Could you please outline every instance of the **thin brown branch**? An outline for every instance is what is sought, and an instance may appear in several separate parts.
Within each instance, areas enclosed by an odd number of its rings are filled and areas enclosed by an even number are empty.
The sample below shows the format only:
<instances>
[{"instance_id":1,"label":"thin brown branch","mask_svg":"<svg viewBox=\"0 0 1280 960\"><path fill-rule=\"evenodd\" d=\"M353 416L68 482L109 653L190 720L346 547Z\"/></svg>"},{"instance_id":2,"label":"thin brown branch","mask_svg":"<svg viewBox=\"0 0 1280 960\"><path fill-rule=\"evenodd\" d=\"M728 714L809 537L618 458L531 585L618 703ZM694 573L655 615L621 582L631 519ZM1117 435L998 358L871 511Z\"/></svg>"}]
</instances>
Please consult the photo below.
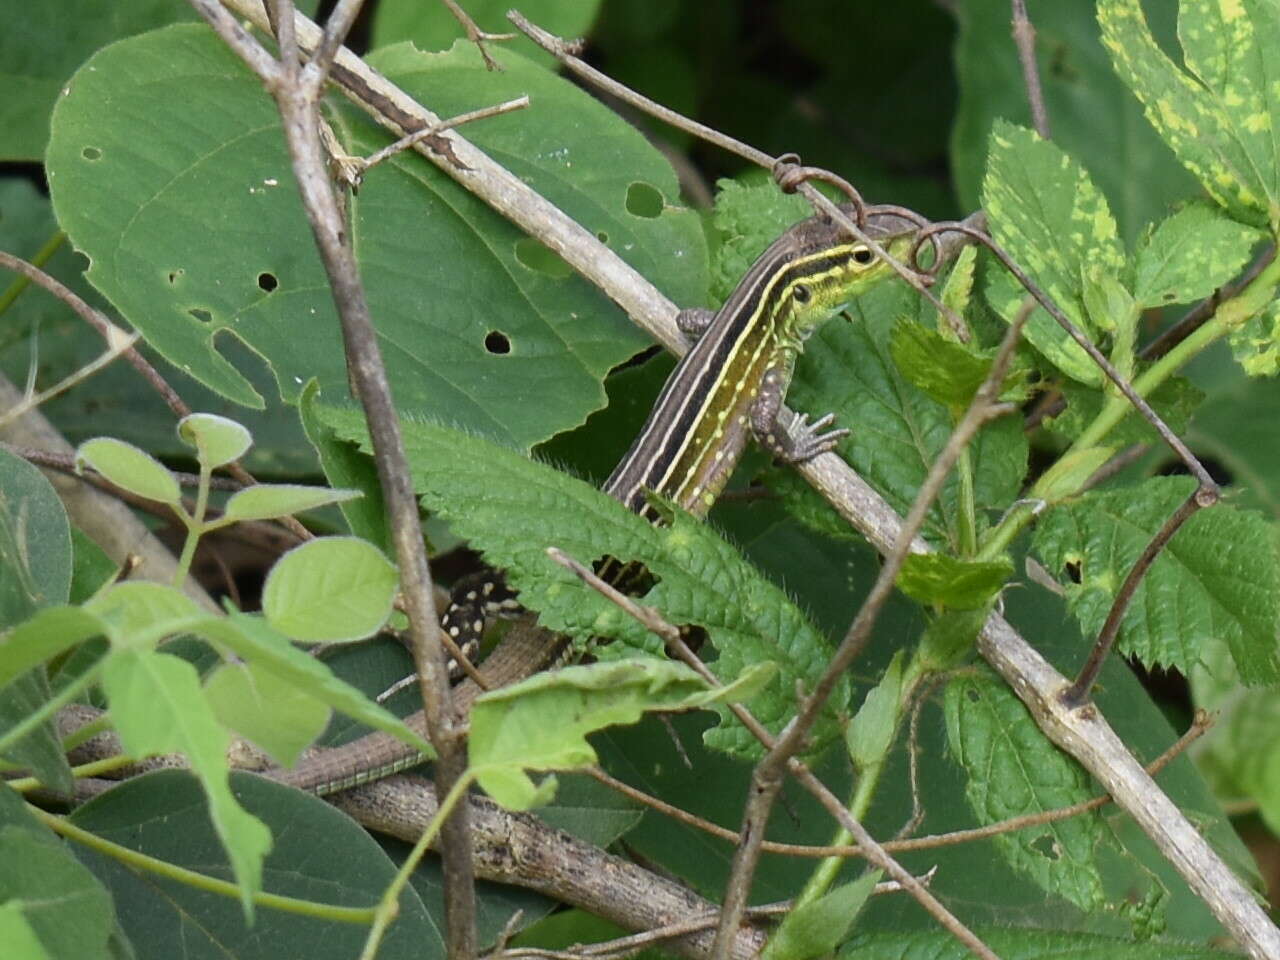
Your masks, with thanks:
<instances>
[{"instance_id":1,"label":"thin brown branch","mask_svg":"<svg viewBox=\"0 0 1280 960\"><path fill-rule=\"evenodd\" d=\"M471 122L504 114L527 107L531 100L525 95L505 102L467 112L426 126L395 141L363 159L357 159L353 165L357 172L357 176L361 176L371 168L406 149L410 149L420 142L443 131L453 129Z\"/></svg>"},{"instance_id":2,"label":"thin brown branch","mask_svg":"<svg viewBox=\"0 0 1280 960\"><path fill-rule=\"evenodd\" d=\"M1104 623L1085 663L1073 684L1061 694L1063 703L1069 707L1080 706L1088 699L1095 681L1116 639L1120 625L1136 591L1146 573L1167 544L1186 521L1203 507L1211 506L1218 499L1215 491L1196 490L1169 516L1149 542L1130 570L1117 593Z\"/></svg>"},{"instance_id":3,"label":"thin brown branch","mask_svg":"<svg viewBox=\"0 0 1280 960\"><path fill-rule=\"evenodd\" d=\"M487 42L513 40L517 35L508 33L500 34L494 34L481 30L471 17L463 10L455 0L440 0L460 23L470 41L476 45L488 70L501 72L502 68L490 55L485 45Z\"/></svg>"},{"instance_id":4,"label":"thin brown branch","mask_svg":"<svg viewBox=\"0 0 1280 960\"><path fill-rule=\"evenodd\" d=\"M328 170L326 155L320 138L318 102L326 81L323 72L302 76L292 0L275 0L275 20L281 60L263 63L257 43L246 42L242 29L214 0L192 0L198 11L262 79L277 102L296 181L339 315L351 379L369 424L376 464L389 517L409 619L413 653L432 743L440 757L435 766L436 783L443 797L466 769L463 724L453 705L443 651L436 639L438 624L429 569L397 416L350 238ZM467 804L459 804L441 830L448 953L451 960L468 960L475 955L475 899ZM354 13L348 4L341 9L346 24ZM343 33L342 23L332 33Z\"/></svg>"},{"instance_id":5,"label":"thin brown branch","mask_svg":"<svg viewBox=\"0 0 1280 960\"><path fill-rule=\"evenodd\" d=\"M1035 130L1045 141L1051 138L1048 116L1043 97L1035 55L1035 31L1027 14L1025 0L1012 0L1012 30L1022 72L1025 87Z\"/></svg>"}]
</instances>

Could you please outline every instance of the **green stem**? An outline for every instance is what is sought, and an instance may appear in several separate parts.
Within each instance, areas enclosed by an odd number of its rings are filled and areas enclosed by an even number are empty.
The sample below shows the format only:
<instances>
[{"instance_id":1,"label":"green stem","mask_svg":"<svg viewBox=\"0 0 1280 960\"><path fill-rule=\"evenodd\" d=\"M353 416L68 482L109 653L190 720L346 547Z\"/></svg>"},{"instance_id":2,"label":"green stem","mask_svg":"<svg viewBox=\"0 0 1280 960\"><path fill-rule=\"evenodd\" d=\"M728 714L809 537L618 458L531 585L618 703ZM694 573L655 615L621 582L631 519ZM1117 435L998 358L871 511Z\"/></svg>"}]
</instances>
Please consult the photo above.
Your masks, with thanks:
<instances>
[{"instance_id":1,"label":"green stem","mask_svg":"<svg viewBox=\"0 0 1280 960\"><path fill-rule=\"evenodd\" d=\"M135 758L124 754L120 754L79 765L71 768L72 775L77 778L93 777L103 773L110 772L129 765L135 762ZM19 793L24 793L47 785L32 776L7 781L7 785Z\"/></svg>"},{"instance_id":2,"label":"green stem","mask_svg":"<svg viewBox=\"0 0 1280 960\"><path fill-rule=\"evenodd\" d=\"M28 277L21 275L16 277L0 296L0 316L4 313L32 282ZM57 230L29 262L36 267L42 267L60 247L66 238L66 234Z\"/></svg>"},{"instance_id":3,"label":"green stem","mask_svg":"<svg viewBox=\"0 0 1280 960\"><path fill-rule=\"evenodd\" d=\"M976 514L976 499L970 447L966 445L961 452L955 467L959 485L959 546L961 556L972 557L977 549Z\"/></svg>"},{"instance_id":4,"label":"green stem","mask_svg":"<svg viewBox=\"0 0 1280 960\"><path fill-rule=\"evenodd\" d=\"M186 518L181 511L177 511L187 527L187 536L175 572L173 586L180 590L189 571L196 547L201 536L205 531L204 520L207 509L211 480L211 468L201 461L196 503L191 518Z\"/></svg>"},{"instance_id":5,"label":"green stem","mask_svg":"<svg viewBox=\"0 0 1280 960\"><path fill-rule=\"evenodd\" d=\"M72 750L91 739L99 733L111 729L113 725L109 714L103 713L102 715L78 728L62 739L62 748L65 753Z\"/></svg>"},{"instance_id":6,"label":"green stem","mask_svg":"<svg viewBox=\"0 0 1280 960\"><path fill-rule=\"evenodd\" d=\"M28 811L53 831L96 851L135 868L174 880L200 890L239 900L241 892L237 885L166 862L112 842L76 826L65 819L29 805ZM357 908L326 904L261 892L252 895L252 900L257 905L290 913L347 923L367 924L374 918L374 907Z\"/></svg>"},{"instance_id":7,"label":"green stem","mask_svg":"<svg viewBox=\"0 0 1280 960\"><path fill-rule=\"evenodd\" d=\"M100 672L100 665L95 665L86 671L14 726L0 736L0 755L7 753L11 747L33 732L41 725L52 718L56 712L95 682Z\"/></svg>"},{"instance_id":8,"label":"green stem","mask_svg":"<svg viewBox=\"0 0 1280 960\"><path fill-rule=\"evenodd\" d=\"M454 784L393 880L384 893L378 906L373 923L359 960L373 960L385 931L397 914L399 898L410 877L428 848L457 804L465 795L475 777L475 769L468 769Z\"/></svg>"},{"instance_id":9,"label":"green stem","mask_svg":"<svg viewBox=\"0 0 1280 960\"><path fill-rule=\"evenodd\" d=\"M886 753L880 760L861 771L847 808L854 821L862 822L870 808L888 753L896 739L896 731L901 722L904 708L911 700L915 689L926 674L926 668L918 650L903 673L895 714L895 735L889 738ZM830 889L847 858L838 856L828 856L820 861L794 902L794 906L798 907L818 899ZM829 842L829 846L845 846L852 842L852 835L841 826Z\"/></svg>"}]
</instances>

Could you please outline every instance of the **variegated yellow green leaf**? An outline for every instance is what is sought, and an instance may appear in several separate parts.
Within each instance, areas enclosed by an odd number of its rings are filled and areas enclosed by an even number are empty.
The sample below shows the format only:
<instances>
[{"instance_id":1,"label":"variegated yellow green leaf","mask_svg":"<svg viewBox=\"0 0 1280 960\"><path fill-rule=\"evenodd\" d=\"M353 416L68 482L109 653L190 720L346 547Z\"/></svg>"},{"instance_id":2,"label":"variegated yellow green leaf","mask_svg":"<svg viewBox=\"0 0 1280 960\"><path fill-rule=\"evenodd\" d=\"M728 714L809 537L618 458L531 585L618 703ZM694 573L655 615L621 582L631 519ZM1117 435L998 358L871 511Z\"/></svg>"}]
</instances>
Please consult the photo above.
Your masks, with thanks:
<instances>
[{"instance_id":1,"label":"variegated yellow green leaf","mask_svg":"<svg viewBox=\"0 0 1280 960\"><path fill-rule=\"evenodd\" d=\"M1107 201L1080 165L1054 145L1039 138L1033 131L1002 121L993 127L989 165L983 188L983 201L996 239L1085 334L1093 338L1095 327L1086 310L1082 291L1085 269L1117 278L1122 277L1127 263ZM1092 385L1101 384L1102 374L1079 345L1044 310L1036 309L1025 327L1026 338L1053 364L1073 379ZM1009 322L1017 315L1026 293L1012 277L1000 272L988 288L987 295L993 307Z\"/></svg>"},{"instance_id":2,"label":"variegated yellow green leaf","mask_svg":"<svg viewBox=\"0 0 1280 960\"><path fill-rule=\"evenodd\" d=\"M1237 219L1260 226L1280 227L1280 185L1277 181L1277 146L1274 134L1280 103L1280 11L1272 0L1181 0L1178 28L1186 65L1194 77L1179 69L1155 43L1138 0L1100 0L1098 14L1104 41L1117 71L1144 105L1147 117L1182 162L1198 178L1211 196Z\"/></svg>"},{"instance_id":3,"label":"variegated yellow green leaf","mask_svg":"<svg viewBox=\"0 0 1280 960\"><path fill-rule=\"evenodd\" d=\"M1272 301L1266 310L1254 315L1230 335L1230 343L1234 356L1250 377L1273 376L1280 371L1280 301Z\"/></svg>"}]
</instances>

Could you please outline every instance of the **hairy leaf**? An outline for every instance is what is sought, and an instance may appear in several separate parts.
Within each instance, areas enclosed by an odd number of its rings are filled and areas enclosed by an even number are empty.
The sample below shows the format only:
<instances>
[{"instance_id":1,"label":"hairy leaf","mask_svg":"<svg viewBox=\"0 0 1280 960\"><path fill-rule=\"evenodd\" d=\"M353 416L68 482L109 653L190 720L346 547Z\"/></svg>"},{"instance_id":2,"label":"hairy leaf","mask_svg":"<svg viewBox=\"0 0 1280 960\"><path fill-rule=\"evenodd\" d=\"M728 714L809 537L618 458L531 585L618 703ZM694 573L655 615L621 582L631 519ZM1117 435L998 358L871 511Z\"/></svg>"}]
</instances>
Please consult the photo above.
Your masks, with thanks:
<instances>
[{"instance_id":1,"label":"hairy leaf","mask_svg":"<svg viewBox=\"0 0 1280 960\"><path fill-rule=\"evenodd\" d=\"M1021 702L998 677L984 667L957 675L947 686L945 707L948 737L952 754L967 773L966 797L980 823L989 824L1017 816L1037 814L1091 798L1090 779L1079 766L1044 737ZM1098 909L1103 903L1103 887L1096 858L1098 845L1111 834L1096 812L995 836L995 845L1013 867L1026 874L1047 891L1058 894L1086 911Z\"/></svg>"},{"instance_id":2,"label":"hairy leaf","mask_svg":"<svg viewBox=\"0 0 1280 960\"><path fill-rule=\"evenodd\" d=\"M925 554L912 554L907 557L897 579L897 584L907 595L924 604L936 604L957 609L972 609L986 605L1005 584L1013 573L1012 563L1006 558L990 561L967 560L938 553Z\"/></svg>"},{"instance_id":3,"label":"hairy leaf","mask_svg":"<svg viewBox=\"0 0 1280 960\"><path fill-rule=\"evenodd\" d=\"M1276 664L1279 570L1272 527L1259 515L1220 504L1192 515L1153 563L1131 601L1120 628L1119 649L1150 666L1172 666L1185 672L1200 659L1203 645L1212 638L1225 639L1243 681L1252 684L1274 682L1280 675ZM1069 565L1078 570L1064 585L1068 601L1087 636L1097 634L1128 571L1164 522L1196 488L1191 478L1152 478L1136 487L1109 493L1091 493L1053 508L1039 523L1033 546L1048 569L1059 574Z\"/></svg>"},{"instance_id":4,"label":"hairy leaf","mask_svg":"<svg viewBox=\"0 0 1280 960\"><path fill-rule=\"evenodd\" d=\"M589 485L482 440L431 424L409 421L402 425L415 486L427 506L443 514L457 533L471 540L495 566L505 569L525 605L539 613L542 625L578 638L611 637L656 654L661 643L613 605L548 558L544 548L554 545L586 564L610 556L621 562L639 562L659 581L640 601L660 609L673 624L702 626L720 655L712 666L723 682L734 680L749 664L772 660L780 666L779 679L753 701L753 714L776 732L794 710L793 693L798 681L811 689L831 654L826 640L778 588L766 581L729 545L707 527L678 512L669 526L654 527ZM322 415L341 435L368 444L362 419L349 411L322 408ZM718 748L755 754L755 741L736 725L708 733ZM815 743L828 742L836 733L835 715L829 715L815 729ZM833 706L847 701L847 687L842 685L831 700ZM609 646L596 652L608 657Z\"/></svg>"}]
</instances>

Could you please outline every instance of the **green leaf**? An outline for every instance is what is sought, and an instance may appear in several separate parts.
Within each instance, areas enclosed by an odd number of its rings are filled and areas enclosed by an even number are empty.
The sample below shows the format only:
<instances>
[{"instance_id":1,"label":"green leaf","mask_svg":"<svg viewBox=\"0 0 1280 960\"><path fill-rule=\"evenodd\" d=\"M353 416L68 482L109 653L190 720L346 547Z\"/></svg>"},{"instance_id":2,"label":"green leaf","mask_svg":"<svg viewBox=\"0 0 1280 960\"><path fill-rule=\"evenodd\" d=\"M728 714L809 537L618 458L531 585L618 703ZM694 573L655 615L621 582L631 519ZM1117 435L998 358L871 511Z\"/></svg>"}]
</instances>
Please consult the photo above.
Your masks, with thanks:
<instances>
[{"instance_id":1,"label":"green leaf","mask_svg":"<svg viewBox=\"0 0 1280 960\"><path fill-rule=\"evenodd\" d=\"M226 753L231 738L216 720L204 696L195 669L190 664L169 655L141 649L116 650L104 664L103 687L109 700L111 717L125 750L136 757L175 752L183 752L201 783L208 803L210 819L226 852L241 893L241 904L247 919L253 917L252 895L261 889L262 862L271 846L271 834L262 822L245 811L231 794Z\"/></svg>"},{"instance_id":2,"label":"green leaf","mask_svg":"<svg viewBox=\"0 0 1280 960\"><path fill-rule=\"evenodd\" d=\"M208 413L193 413L181 419L177 426L178 435L183 442L197 449L199 461L209 470L237 460L247 452L252 445L253 438L249 430L239 423L228 418Z\"/></svg>"},{"instance_id":3,"label":"green leaf","mask_svg":"<svg viewBox=\"0 0 1280 960\"><path fill-rule=\"evenodd\" d=\"M287 484L256 484L232 495L225 506L223 519L237 521L273 519L334 503L339 503L360 497L362 492L355 490L343 490Z\"/></svg>"},{"instance_id":4,"label":"green leaf","mask_svg":"<svg viewBox=\"0 0 1280 960\"><path fill-rule=\"evenodd\" d=\"M6 92L0 99L0 129L5 130L0 159L39 162L43 159L49 128L49 115L72 73L95 51L120 38L179 20L193 19L193 11L165 0L138 0L125 4L103 4L95 0L61 0L56 4L27 7L16 0L0 3L0 21L13 25L0 34L0 88ZM76 29L69 31L66 24L75 23Z\"/></svg>"},{"instance_id":5,"label":"green leaf","mask_svg":"<svg viewBox=\"0 0 1280 960\"><path fill-rule=\"evenodd\" d=\"M324 730L331 714L326 705L268 669L255 664L226 663L215 669L204 683L205 694L214 714L223 725L235 731L268 753L278 765L292 766L301 754Z\"/></svg>"},{"instance_id":6,"label":"green leaf","mask_svg":"<svg viewBox=\"0 0 1280 960\"><path fill-rule=\"evenodd\" d=\"M981 824L991 824L1016 816L1039 814L1092 798L1089 775L1045 738L1022 704L988 668L977 668L957 675L947 686L945 705L948 739L952 754L967 773L966 799ZM1101 909L1104 899L1097 858L1099 846L1112 835L1099 815L1095 812L995 836L995 845L1008 862L1049 892L1056 893L1086 911Z\"/></svg>"},{"instance_id":7,"label":"green leaf","mask_svg":"<svg viewBox=\"0 0 1280 960\"><path fill-rule=\"evenodd\" d=\"M84 605L84 610L98 618L106 628L113 646L148 648L165 638L185 631L208 614L182 592L169 586L139 581L112 584Z\"/></svg>"},{"instance_id":8,"label":"green leaf","mask_svg":"<svg viewBox=\"0 0 1280 960\"><path fill-rule=\"evenodd\" d=\"M989 603L1004 586L1013 573L1013 564L1006 558L990 561L967 560L939 553L912 554L907 557L897 579L897 585L907 595L924 604L935 604L962 610L982 607Z\"/></svg>"},{"instance_id":9,"label":"green leaf","mask_svg":"<svg viewBox=\"0 0 1280 960\"><path fill-rule=\"evenodd\" d=\"M122 923L137 943L154 947L149 956L220 957L239 960L276 960L281 957L350 958L358 956L369 931L366 925L335 922L330 916L305 916L272 909L259 910L251 925L221 895L139 872L92 851L78 854L114 893ZM231 777L235 797L270 828L276 840L263 866L265 886L274 893L323 904L365 907L375 904L395 875L395 864L373 838L351 818L319 798L242 772ZM108 840L186 868L223 877L228 875L228 861L217 834L211 827L210 809L196 780L186 771L166 770L131 779L73 811L71 822ZM430 913L414 890L406 890L398 900L399 912L378 953L379 960L415 960L444 956L443 919Z\"/></svg>"},{"instance_id":10,"label":"green leaf","mask_svg":"<svg viewBox=\"0 0 1280 960\"><path fill-rule=\"evenodd\" d=\"M1144 308L1179 303L1186 303L1206 297L1237 275L1249 259L1252 249L1264 238L1261 232L1229 219L1216 209L1204 204L1192 204L1175 213L1149 229L1140 240L1135 255L1134 297Z\"/></svg>"},{"instance_id":11,"label":"green leaf","mask_svg":"<svg viewBox=\"0 0 1280 960\"><path fill-rule=\"evenodd\" d=\"M1233 355L1247 374L1252 377L1272 377L1280 370L1280 301L1272 300L1265 309L1253 315L1228 336Z\"/></svg>"},{"instance_id":12,"label":"green leaf","mask_svg":"<svg viewBox=\"0 0 1280 960\"><path fill-rule=\"evenodd\" d=\"M902 688L902 665L905 651L899 650L894 655L880 681L869 691L846 731L846 745L851 759L859 770L864 772L883 764L890 749L897 726Z\"/></svg>"},{"instance_id":13,"label":"green leaf","mask_svg":"<svg viewBox=\"0 0 1280 960\"><path fill-rule=\"evenodd\" d=\"M1228 960L1234 953L1171 940L1136 942L1132 939L1106 936L1073 930L1042 929L988 925L970 925L979 938L1002 957L1015 960L1092 960L1105 957L1109 960ZM914 930L910 931L871 931L857 933L839 954L840 960L966 960L973 955L949 932L938 930Z\"/></svg>"},{"instance_id":14,"label":"green leaf","mask_svg":"<svg viewBox=\"0 0 1280 960\"><path fill-rule=\"evenodd\" d=\"M730 686L712 688L688 666L668 661L647 658L569 667L535 676L517 684L481 695L472 709L468 742L470 762L482 789L508 809L524 810L550 799L545 787L536 787L523 771L578 770L598 761L585 735L608 726L633 723L647 710L671 711L693 709L715 703L734 702L753 695L774 676L773 664L755 664Z\"/></svg>"},{"instance_id":15,"label":"green leaf","mask_svg":"<svg viewBox=\"0 0 1280 960\"><path fill-rule=\"evenodd\" d=\"M0 939L17 955L29 960L54 960L44 948L30 924L23 915L20 903L11 901L0 904Z\"/></svg>"},{"instance_id":16,"label":"green leaf","mask_svg":"<svg viewBox=\"0 0 1280 960\"><path fill-rule=\"evenodd\" d=\"M1278 164L1272 130L1280 121L1271 80L1280 68L1280 25L1274 5L1267 0L1244 0L1232 3L1186 0L1180 4L1179 31L1184 61L1192 76L1179 69L1157 45L1147 25L1139 0L1101 0L1097 8L1105 45L1117 71L1143 104L1147 118L1208 193L1236 219L1259 226L1280 227L1280 196L1277 178Z\"/></svg>"},{"instance_id":17,"label":"green leaf","mask_svg":"<svg viewBox=\"0 0 1280 960\"><path fill-rule=\"evenodd\" d=\"M0 690L22 674L68 649L105 631L105 624L89 610L75 607L53 607L44 609L0 638Z\"/></svg>"},{"instance_id":18,"label":"green leaf","mask_svg":"<svg viewBox=\"0 0 1280 960\"><path fill-rule=\"evenodd\" d=\"M279 559L269 573L263 589L263 611L271 626L293 639L317 642L337 642L361 639L374 633L387 621L399 584L397 569L378 549L365 541L351 537L318 538L291 550Z\"/></svg>"},{"instance_id":19,"label":"green leaf","mask_svg":"<svg viewBox=\"0 0 1280 960\"><path fill-rule=\"evenodd\" d=\"M305 694L370 727L390 733L429 756L434 755L430 745L406 726L403 721L367 697L358 689L335 676L326 665L291 644L287 637L277 632L258 615L234 613L227 617L211 617L191 625L191 631L229 650L255 667L267 671Z\"/></svg>"},{"instance_id":20,"label":"green leaf","mask_svg":"<svg viewBox=\"0 0 1280 960\"><path fill-rule=\"evenodd\" d=\"M983 205L990 217L993 236L1026 271L1086 337L1094 338L1095 330L1083 303L1083 279L1086 270L1099 270L1119 277L1127 267L1109 206L1084 169L1053 144L1040 139L1033 131L999 120L992 129L990 160L983 186ZM1037 307L1024 327L1025 338L1066 375L1088 384L1101 384L1102 373L1077 343L1041 308ZM1007 322L1013 322L1027 294L1006 272L998 271L986 290L989 302Z\"/></svg>"},{"instance_id":21,"label":"green leaf","mask_svg":"<svg viewBox=\"0 0 1280 960\"><path fill-rule=\"evenodd\" d=\"M598 657L624 657L636 648L658 654L662 644L611 603L589 589L547 556L544 548L554 545L585 563L606 556L642 564L659 582L639 601L662 610L670 622L704 627L720 656L711 666L723 683L733 681L749 664L771 660L780 666L779 680L753 702L753 714L771 730L779 730L793 712L796 683L812 688L832 654L827 641L777 587L767 581L718 535L681 512L668 527L654 527L590 485L476 438L434 425L407 420L402 426L415 486L428 508L440 511L457 534L472 541L495 567L503 568L525 607L538 611L542 625L582 640L612 636L621 644L596 648ZM759 745L737 724L707 733L718 749L756 756ZM367 444L363 419L345 410L321 408L323 418L342 436ZM814 744L828 743L837 733L835 712L821 719L814 732ZM833 705L847 700L847 687L841 686L832 697Z\"/></svg>"},{"instance_id":22,"label":"green leaf","mask_svg":"<svg viewBox=\"0 0 1280 960\"><path fill-rule=\"evenodd\" d=\"M263 404L250 383L213 345L233 336L262 357L273 371L281 397L292 402L313 375L333 403L347 396L347 373L334 308L290 172L275 107L258 82L206 27L169 27L101 50L76 76L55 111L47 166L60 223L91 262L89 278L159 353L217 392L243 405ZM373 169L349 207L362 273L398 403L524 448L574 424L603 402L603 375L643 347L647 340L604 295L422 158L410 152ZM705 296L705 243L696 215L676 206L679 186L667 162L635 129L574 85L504 49L494 50L505 72L487 72L474 46L463 41L450 53L429 55L402 44L379 51L370 64L445 117L528 93L534 113L491 119L468 130L468 137L607 243L678 302L701 302ZM345 149L362 156L388 143L388 135L353 108L335 99L328 114ZM628 195L656 198L656 209L629 210ZM544 398L535 406L509 389L516 381ZM193 109L203 120L175 138L171 131L187 126ZM308 336L298 337L298 317L307 317Z\"/></svg>"},{"instance_id":23,"label":"green leaf","mask_svg":"<svg viewBox=\"0 0 1280 960\"><path fill-rule=\"evenodd\" d=\"M989 374L993 353L976 351L945 336L939 331L930 329L904 317L899 319L893 329L890 350L896 364L908 381L938 402L954 408L964 408Z\"/></svg>"},{"instance_id":24,"label":"green leaf","mask_svg":"<svg viewBox=\"0 0 1280 960\"><path fill-rule=\"evenodd\" d=\"M985 607L974 610L966 611L947 610L929 622L921 638L920 647L920 662L926 672L940 672L952 668L958 660L966 656L972 647L989 614Z\"/></svg>"},{"instance_id":25,"label":"green leaf","mask_svg":"<svg viewBox=\"0 0 1280 960\"><path fill-rule=\"evenodd\" d=\"M3 749L3 759L19 768L26 769L48 789L60 795L70 797L74 792L74 781L54 719L50 717L21 738L11 742ZM27 672L0 690L0 736L6 735L47 704L52 695L45 669L37 668Z\"/></svg>"},{"instance_id":26,"label":"green leaf","mask_svg":"<svg viewBox=\"0 0 1280 960\"><path fill-rule=\"evenodd\" d=\"M859 913L881 876L880 870L869 870L856 880L836 887L817 899L799 906L788 913L777 931L770 939L761 955L763 960L801 960L829 954L848 936Z\"/></svg>"},{"instance_id":27,"label":"green leaf","mask_svg":"<svg viewBox=\"0 0 1280 960\"><path fill-rule=\"evenodd\" d=\"M1225 715L1220 716L1198 749L1197 762L1217 784L1219 793L1231 798L1245 798L1256 801L1259 813L1271 831L1280 831L1280 700L1273 689L1240 692L1236 689L1224 705Z\"/></svg>"},{"instance_id":28,"label":"green leaf","mask_svg":"<svg viewBox=\"0 0 1280 960\"><path fill-rule=\"evenodd\" d=\"M304 389L299 402L299 415L307 437L319 457L326 479L332 487L353 488L362 492L363 497L340 502L339 506L353 534L369 541L389 555L394 551L389 532L381 486L373 462L350 445L339 440L333 431L320 421L315 412L319 390L315 380L311 380Z\"/></svg>"},{"instance_id":29,"label":"green leaf","mask_svg":"<svg viewBox=\"0 0 1280 960\"><path fill-rule=\"evenodd\" d=\"M77 469L87 464L117 486L143 497L169 504L177 504L182 496L176 480L168 469L147 453L132 445L112 438L97 438L81 444L76 453Z\"/></svg>"},{"instance_id":30,"label":"green leaf","mask_svg":"<svg viewBox=\"0 0 1280 960\"><path fill-rule=\"evenodd\" d=\"M717 180L712 222L720 240L716 249L712 267L711 294L714 302L723 303L738 285L756 259L789 226L812 215L813 207L799 194L785 194L771 182L746 184L730 179Z\"/></svg>"},{"instance_id":31,"label":"green leaf","mask_svg":"<svg viewBox=\"0 0 1280 960\"><path fill-rule=\"evenodd\" d=\"M1203 645L1214 638L1225 639L1243 681L1250 684L1274 682L1280 675L1276 663L1276 639L1280 616L1277 605L1280 570L1272 527L1259 515L1220 504L1193 514L1156 559L1138 588L1121 623L1118 649L1149 666L1171 666L1186 672L1200 659ZM1037 526L1033 548L1051 572L1060 573L1069 565L1079 569L1064 585L1069 604L1087 636L1096 634L1103 624L1118 588L1153 536L1196 487L1190 477L1151 478L1140 485L1111 493L1091 493L1052 509Z\"/></svg>"},{"instance_id":32,"label":"green leaf","mask_svg":"<svg viewBox=\"0 0 1280 960\"><path fill-rule=\"evenodd\" d=\"M72 579L69 598L72 603L82 603L86 601L116 577L120 568L105 552L101 547L77 527L71 527L71 536L73 551Z\"/></svg>"},{"instance_id":33,"label":"green leaf","mask_svg":"<svg viewBox=\"0 0 1280 960\"><path fill-rule=\"evenodd\" d=\"M1146 224L1161 217L1195 190L1197 185L1142 115L1142 108L1116 74L1100 39L1094 2L1040 4L1030 13L1037 35L1035 49L1044 101L1051 122L1053 139L1068 154L1081 160L1112 205L1123 239L1132 243ZM1007 6L987 0L960 0L953 7L958 32L954 52L959 99L951 132L950 169L959 193L961 211L979 207L981 182L987 165L990 128L999 117L1031 127L1032 118L1016 44L1009 42L1010 16ZM1157 35L1172 35L1175 10L1173 3L1146 4Z\"/></svg>"},{"instance_id":34,"label":"green leaf","mask_svg":"<svg viewBox=\"0 0 1280 960\"><path fill-rule=\"evenodd\" d=\"M462 25L443 4L425 4L412 0L383 0L374 10L371 46L375 48L402 41L410 41L422 50L437 50L446 48L465 35ZM518 8L531 22L560 37L573 38L585 35L595 19L602 0L575 0L571 4L559 0L524 0ZM467 13L480 29L492 33L512 33L514 28L505 16L510 7L508 0L469 0L466 6ZM498 44L498 50L513 46L522 53L550 66L554 66L554 58L518 33L516 39Z\"/></svg>"},{"instance_id":35,"label":"green leaf","mask_svg":"<svg viewBox=\"0 0 1280 960\"><path fill-rule=\"evenodd\" d=\"M0 790L0 903L11 913L7 921L0 921L0 937L7 957L27 959L42 955L24 952L18 941L12 940L4 933L22 928L53 958L107 958L107 942L113 930L114 913L111 895L58 838L26 812L21 798L8 789Z\"/></svg>"},{"instance_id":36,"label":"green leaf","mask_svg":"<svg viewBox=\"0 0 1280 960\"><path fill-rule=\"evenodd\" d=\"M860 298L852 311L857 323L828 323L815 334L800 360L789 400L797 408L817 414L833 411L837 424L850 427L854 433L839 444L838 451L899 513L905 515L928 472L953 430L954 418L950 410L907 381L892 358L890 346L893 320L915 296L904 284L888 283ZM969 446L978 509L1003 511L1018 494L1026 473L1027 442L1017 418L1005 417L984 425ZM961 537L956 521L960 514L960 484L953 470L926 521L924 535L931 543L958 548ZM807 486L788 470L780 477L770 475L770 482L788 493L799 490L806 501L813 502ZM807 515L833 517L818 529L837 536L849 536L848 525L823 506Z\"/></svg>"},{"instance_id":37,"label":"green leaf","mask_svg":"<svg viewBox=\"0 0 1280 960\"><path fill-rule=\"evenodd\" d=\"M6 450L0 450L0 630L22 621L42 607L66 602L69 594L72 570L70 531L66 513L53 487L37 468Z\"/></svg>"}]
</instances>

